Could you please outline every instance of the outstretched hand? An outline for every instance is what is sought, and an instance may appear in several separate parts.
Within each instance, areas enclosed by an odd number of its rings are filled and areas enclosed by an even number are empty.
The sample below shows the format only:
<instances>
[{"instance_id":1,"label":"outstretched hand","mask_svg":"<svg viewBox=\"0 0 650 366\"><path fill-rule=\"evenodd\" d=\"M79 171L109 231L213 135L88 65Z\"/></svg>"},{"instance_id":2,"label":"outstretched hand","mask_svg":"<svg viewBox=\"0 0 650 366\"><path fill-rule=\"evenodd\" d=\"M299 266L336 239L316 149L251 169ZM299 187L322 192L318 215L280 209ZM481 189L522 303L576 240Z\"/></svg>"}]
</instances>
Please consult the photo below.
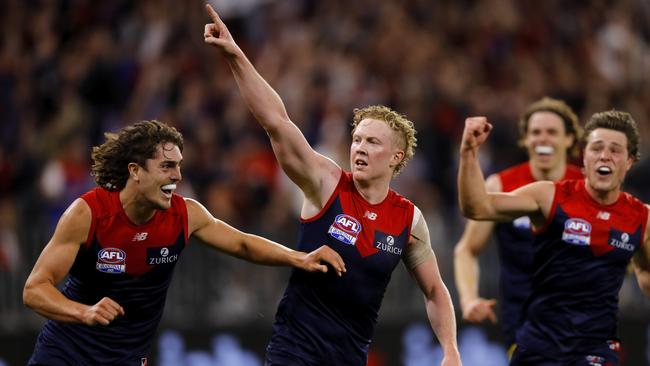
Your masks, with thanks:
<instances>
[{"instance_id":1,"label":"outstretched hand","mask_svg":"<svg viewBox=\"0 0 650 366\"><path fill-rule=\"evenodd\" d=\"M469 302L467 305L462 307L462 311L463 319L468 322L473 323L481 323L489 319L495 325L497 321L497 318L493 308L497 302L495 299L488 299L478 298Z\"/></svg>"},{"instance_id":2,"label":"outstretched hand","mask_svg":"<svg viewBox=\"0 0 650 366\"><path fill-rule=\"evenodd\" d=\"M206 3L206 10L213 22L205 25L204 34L204 42L214 46L223 51L227 55L233 55L238 51L238 47L228 29L212 6Z\"/></svg>"},{"instance_id":3,"label":"outstretched hand","mask_svg":"<svg viewBox=\"0 0 650 366\"><path fill-rule=\"evenodd\" d=\"M465 120L465 127L463 133L461 144L461 152L472 150L476 150L480 145L484 143L493 127L487 120L487 117L470 117Z\"/></svg>"},{"instance_id":4,"label":"outstretched hand","mask_svg":"<svg viewBox=\"0 0 650 366\"><path fill-rule=\"evenodd\" d=\"M342 276L343 273L346 272L345 263L339 254L327 245L324 245L319 248L309 253L304 254L298 266L300 268L309 272L319 272L328 273L328 264L335 270L338 276Z\"/></svg>"}]
</instances>

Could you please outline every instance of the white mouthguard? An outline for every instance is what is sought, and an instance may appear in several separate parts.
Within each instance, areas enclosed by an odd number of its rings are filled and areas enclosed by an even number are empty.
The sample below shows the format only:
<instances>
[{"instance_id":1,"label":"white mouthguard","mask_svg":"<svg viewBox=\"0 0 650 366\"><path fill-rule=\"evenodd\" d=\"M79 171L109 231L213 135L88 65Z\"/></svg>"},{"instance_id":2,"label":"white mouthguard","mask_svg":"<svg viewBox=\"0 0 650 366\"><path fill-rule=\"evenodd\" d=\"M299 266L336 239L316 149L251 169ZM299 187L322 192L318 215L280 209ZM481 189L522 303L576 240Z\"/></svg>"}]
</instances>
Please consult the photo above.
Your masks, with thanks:
<instances>
[{"instance_id":1,"label":"white mouthguard","mask_svg":"<svg viewBox=\"0 0 650 366\"><path fill-rule=\"evenodd\" d=\"M535 151L537 154L548 155L546 154L551 154L554 152L554 148L551 146L545 146L541 145L535 147Z\"/></svg>"}]
</instances>

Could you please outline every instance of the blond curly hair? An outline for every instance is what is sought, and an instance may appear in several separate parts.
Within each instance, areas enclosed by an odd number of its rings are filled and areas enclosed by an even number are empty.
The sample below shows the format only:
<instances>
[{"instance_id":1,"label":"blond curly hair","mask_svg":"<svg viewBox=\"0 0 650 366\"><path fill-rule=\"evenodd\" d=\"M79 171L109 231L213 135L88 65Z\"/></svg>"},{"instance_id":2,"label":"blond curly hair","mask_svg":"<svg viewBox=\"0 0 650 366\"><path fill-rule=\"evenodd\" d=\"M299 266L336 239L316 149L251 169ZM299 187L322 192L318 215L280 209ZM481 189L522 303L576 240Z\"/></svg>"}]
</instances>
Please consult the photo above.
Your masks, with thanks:
<instances>
[{"instance_id":1,"label":"blond curly hair","mask_svg":"<svg viewBox=\"0 0 650 366\"><path fill-rule=\"evenodd\" d=\"M354 132L361 121L365 119L373 119L385 122L392 130L396 132L397 140L398 145L404 150L404 158L395 167L393 175L397 176L415 154L415 148L417 145L416 131L413 122L407 119L404 115L400 114L385 106L381 105L374 105L363 108L357 108L353 110L352 134Z\"/></svg>"}]
</instances>

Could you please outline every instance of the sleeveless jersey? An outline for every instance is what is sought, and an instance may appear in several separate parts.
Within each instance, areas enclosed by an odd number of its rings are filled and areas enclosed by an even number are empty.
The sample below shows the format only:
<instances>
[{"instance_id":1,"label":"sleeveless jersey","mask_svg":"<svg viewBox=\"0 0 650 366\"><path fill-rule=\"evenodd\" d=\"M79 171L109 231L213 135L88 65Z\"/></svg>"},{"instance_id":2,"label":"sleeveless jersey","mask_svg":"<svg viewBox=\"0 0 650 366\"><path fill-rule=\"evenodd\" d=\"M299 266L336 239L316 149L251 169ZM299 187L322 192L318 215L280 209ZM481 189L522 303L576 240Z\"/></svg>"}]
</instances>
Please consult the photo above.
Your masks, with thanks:
<instances>
[{"instance_id":1,"label":"sleeveless jersey","mask_svg":"<svg viewBox=\"0 0 650 366\"><path fill-rule=\"evenodd\" d=\"M533 291L526 303L526 320L517 333L517 343L527 349L544 356L562 361L571 355L579 354L602 348L607 342L614 346L617 330L618 295L630 260L643 243L648 211L645 205L629 194L622 192L614 204L602 205L593 200L586 190L584 180L568 180L556 184L556 191L546 227L540 230L534 243L535 251L533 285Z\"/></svg>"},{"instance_id":2,"label":"sleeveless jersey","mask_svg":"<svg viewBox=\"0 0 650 366\"><path fill-rule=\"evenodd\" d=\"M302 221L297 250L309 252L325 244L339 253L346 264L347 272L340 277L330 270L327 274L306 272L294 269L276 315L271 338L267 350L267 365L351 365L365 365L368 351L382 300L392 272L404 254L409 239L414 210L413 204L392 190L381 203L373 205L364 200L354 186L351 173L342 172L339 183L325 206L317 216Z\"/></svg>"},{"instance_id":3,"label":"sleeveless jersey","mask_svg":"<svg viewBox=\"0 0 650 366\"><path fill-rule=\"evenodd\" d=\"M529 218L525 216L512 221L497 223L495 227L495 233L497 240L500 263L500 299L501 315L500 320L505 344L510 345L514 343L516 330L524 322L523 305L531 291L533 260L533 244L534 236L532 232ZM511 192L523 186L536 181L532 174L529 162L525 162L514 166L498 173L502 188L502 192ZM574 165L567 165L563 179L582 179L582 174L580 168Z\"/></svg>"},{"instance_id":4,"label":"sleeveless jersey","mask_svg":"<svg viewBox=\"0 0 650 366\"><path fill-rule=\"evenodd\" d=\"M102 188L96 188L81 196L92 209L92 221L87 240L80 248L62 292L69 299L92 306L104 297L113 299L124 308L125 315L117 318L107 326L99 325L91 326L53 321L48 321L39 335L30 363L54 365L146 365L147 353L162 315L167 291L175 265L188 240L187 213L184 200L180 195L173 194L171 207L166 210L157 210L155 214L146 224L136 225L131 222L122 208L118 192L110 192Z\"/></svg>"}]
</instances>

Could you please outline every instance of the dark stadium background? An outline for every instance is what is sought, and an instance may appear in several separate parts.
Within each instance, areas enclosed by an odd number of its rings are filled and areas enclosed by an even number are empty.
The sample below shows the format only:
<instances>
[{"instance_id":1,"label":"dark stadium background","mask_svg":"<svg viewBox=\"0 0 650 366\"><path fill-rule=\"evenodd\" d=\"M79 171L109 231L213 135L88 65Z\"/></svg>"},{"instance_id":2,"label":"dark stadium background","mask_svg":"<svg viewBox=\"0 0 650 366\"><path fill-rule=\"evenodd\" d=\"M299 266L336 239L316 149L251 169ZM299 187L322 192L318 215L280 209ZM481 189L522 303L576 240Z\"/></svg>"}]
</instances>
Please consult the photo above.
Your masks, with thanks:
<instances>
[{"instance_id":1,"label":"dark stadium background","mask_svg":"<svg viewBox=\"0 0 650 366\"><path fill-rule=\"evenodd\" d=\"M582 121L597 111L615 108L631 112L642 130L643 157L628 177L625 189L650 202L650 3L646 0L543 1L521 0L450 1L226 0L214 3L238 41L266 79L280 92L292 117L315 148L347 167L349 126L352 108L381 102L404 113L417 124L419 145L415 158L395 182L395 188L418 204L427 219L443 277L456 301L451 255L463 223L457 208L455 191L456 151L464 116L484 114L495 124L494 134L482 154L484 170L490 173L526 158L516 145L516 120L524 105L544 95L565 99L578 113ZM158 119L176 126L185 135L182 194L202 200L215 216L243 230L253 232L292 246L297 230L296 219L300 196L276 165L266 136L243 105L229 70L214 51L203 44L203 26L207 19L200 1L1 0L0 15L0 365L24 365L44 320L22 306L21 292L25 279L63 210L78 195L94 185L89 172L90 147L102 142L102 133L142 119ZM159 334L165 334L153 347L153 358L161 365L252 365L245 358L262 356L277 302L286 282L289 270L257 266L233 259L192 243L177 268ZM386 295L373 348L372 365L432 365L438 354L431 337L419 291L404 269L398 267ZM626 366L647 365L650 358L650 305L632 278L625 283L620 296L620 319ZM503 365L498 327L471 328L459 321L461 350L466 365ZM482 259L481 292L487 296L498 295L498 264L493 247Z\"/></svg>"}]
</instances>

